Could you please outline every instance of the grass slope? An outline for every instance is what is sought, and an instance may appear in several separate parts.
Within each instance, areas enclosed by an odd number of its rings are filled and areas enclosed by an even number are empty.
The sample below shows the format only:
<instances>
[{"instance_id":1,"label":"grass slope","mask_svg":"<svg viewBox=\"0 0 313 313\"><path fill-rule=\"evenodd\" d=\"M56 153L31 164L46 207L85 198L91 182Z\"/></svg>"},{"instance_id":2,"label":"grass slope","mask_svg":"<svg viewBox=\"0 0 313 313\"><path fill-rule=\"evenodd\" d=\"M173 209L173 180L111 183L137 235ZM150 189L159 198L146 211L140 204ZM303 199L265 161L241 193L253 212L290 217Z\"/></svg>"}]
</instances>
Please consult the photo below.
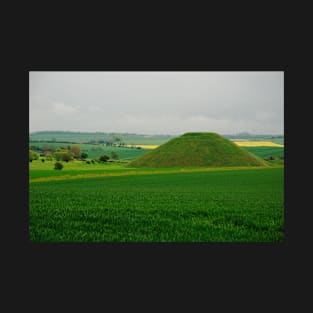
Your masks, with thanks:
<instances>
[{"instance_id":1,"label":"grass slope","mask_svg":"<svg viewBox=\"0 0 313 313\"><path fill-rule=\"evenodd\" d=\"M263 166L267 164L256 156L238 146L229 140L215 133L187 133L183 135L175 138L129 163L129 166L134 167L153 167L206 166Z\"/></svg>"}]
</instances>

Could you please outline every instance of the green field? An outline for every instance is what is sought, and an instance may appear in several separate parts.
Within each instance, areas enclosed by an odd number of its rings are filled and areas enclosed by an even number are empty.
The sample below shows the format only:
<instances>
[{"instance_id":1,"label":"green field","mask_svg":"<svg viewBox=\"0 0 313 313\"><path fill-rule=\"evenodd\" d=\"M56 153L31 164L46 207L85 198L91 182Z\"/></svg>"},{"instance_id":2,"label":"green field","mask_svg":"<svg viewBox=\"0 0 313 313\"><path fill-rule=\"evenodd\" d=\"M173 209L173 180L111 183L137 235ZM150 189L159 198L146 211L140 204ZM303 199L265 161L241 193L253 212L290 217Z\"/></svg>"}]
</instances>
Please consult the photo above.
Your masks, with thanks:
<instances>
[{"instance_id":1,"label":"green field","mask_svg":"<svg viewBox=\"0 0 313 313\"><path fill-rule=\"evenodd\" d=\"M105 145L83 144L78 144L84 153L85 151L88 155L88 159L98 159L101 154L107 154L110 156L112 151L116 151L118 154L120 159L124 159L131 160L143 155L151 150L145 149L137 149L121 147L106 147ZM276 157L280 157L284 156L284 147L240 147L243 149L252 153L257 156L261 158L266 158L271 156ZM36 146L40 147L45 146L52 146L57 148L60 147L66 147L71 144L57 142L53 143L49 142L33 142L29 142L29 146ZM98 150L91 150L93 149L100 149Z\"/></svg>"},{"instance_id":2,"label":"green field","mask_svg":"<svg viewBox=\"0 0 313 313\"><path fill-rule=\"evenodd\" d=\"M276 157L283 157L284 155L284 147L265 147L262 146L258 147L241 147L244 149L256 155L261 158Z\"/></svg>"},{"instance_id":3,"label":"green field","mask_svg":"<svg viewBox=\"0 0 313 313\"><path fill-rule=\"evenodd\" d=\"M278 168L238 169L217 169L212 171L182 172L170 173L171 169L165 174L153 174L120 176L71 179L55 181L31 182L29 188L29 231L30 239L35 242L180 242L278 242L284 240L284 212L283 167ZM66 169L52 172L48 168L48 164L32 163L30 165L30 177L40 177L44 171L51 173L65 174ZM125 169L122 165L108 164L107 172L129 172L134 169ZM73 163L72 167L79 166L73 172L83 172L81 164ZM104 169L91 164L95 173ZM39 168L47 165L46 169Z\"/></svg>"},{"instance_id":4,"label":"green field","mask_svg":"<svg viewBox=\"0 0 313 313\"><path fill-rule=\"evenodd\" d=\"M155 173L159 174L168 173L195 172L217 171L224 170L232 170L238 168L238 167L192 167L184 168L180 167L162 168L131 168L128 161L120 161L104 163L100 163L88 164L83 161L75 160L68 162L61 162L64 166L62 170L55 170L54 167L55 161L47 161L43 163L39 160L35 160L29 164L29 178L31 183L40 180L45 180L68 179L77 178L78 176L85 177L90 177L90 175L97 176L123 175L138 174L150 174ZM270 162L266 162L267 165L261 168L267 167L272 164L272 166L277 167L277 163L275 160ZM252 167L239 167L241 169L246 169Z\"/></svg>"},{"instance_id":5,"label":"green field","mask_svg":"<svg viewBox=\"0 0 313 313\"><path fill-rule=\"evenodd\" d=\"M42 141L60 141L80 143L85 143L91 140L109 140L115 135L121 136L124 142L128 144L147 145L158 145L162 144L177 136L172 135L147 135L141 134L119 133L90 132L80 132L58 131L42 131L38 132L34 132L29 135L31 140ZM242 140L255 141L270 141L275 143L284 144L284 135L254 135L246 133L241 134L229 135L222 135L226 138L234 140L237 139Z\"/></svg>"},{"instance_id":6,"label":"green field","mask_svg":"<svg viewBox=\"0 0 313 313\"><path fill-rule=\"evenodd\" d=\"M211 133L189 133L171 140L161 137L150 138L138 135L136 144L159 144L157 140L169 141L162 147L151 151L143 149L135 149L123 147L108 147L103 144L92 144L80 143L81 150L88 153L88 159L98 159L101 154L110 154L115 150L119 155L120 160L106 163L88 163L78 160L63 163L64 169L54 170L55 160L33 160L29 165L29 239L34 242L280 242L284 240L284 159L265 161L270 156L278 158L283 156L285 148L275 147L245 147L239 148L224 138ZM71 144L69 138L79 142L85 142L90 134L55 132L68 138L69 142L30 141L29 146L50 146L67 148ZM98 138L103 139L101 133L97 133Z\"/></svg>"},{"instance_id":7,"label":"green field","mask_svg":"<svg viewBox=\"0 0 313 313\"><path fill-rule=\"evenodd\" d=\"M123 147L113 147L107 146L103 144L79 144L80 148L81 148L82 152L86 152L88 155L88 159L97 159L103 154L107 154L109 157L113 151L117 152L119 156L119 159L128 159L130 160L138 157L151 150L143 149L139 149ZM30 141L28 146L36 146L40 147L47 146L52 146L56 148L62 147L67 148L65 147L72 145L68 143L56 142L51 142L41 141L43 142Z\"/></svg>"},{"instance_id":8,"label":"green field","mask_svg":"<svg viewBox=\"0 0 313 313\"><path fill-rule=\"evenodd\" d=\"M40 132L35 132L30 134L30 140L50 141L59 141L81 143L85 143L92 140L111 140L113 136L117 135L122 137L124 142L127 144L133 144L142 145L146 144L151 145L158 145L162 144L175 136L171 135L143 135L139 134L119 133L113 133L91 132L81 132L51 131L42 131Z\"/></svg>"},{"instance_id":9,"label":"green field","mask_svg":"<svg viewBox=\"0 0 313 313\"><path fill-rule=\"evenodd\" d=\"M45 161L43 164L39 159L29 163L29 178L32 179L41 177L62 176L66 176L70 175L72 176L84 174L93 174L100 173L98 174L109 172L118 172L125 171L122 165L124 163L117 163L119 162L111 163L102 163L88 164L84 162L75 160L67 163L62 161L63 166L64 166L62 170L55 170L54 167L55 161Z\"/></svg>"}]
</instances>

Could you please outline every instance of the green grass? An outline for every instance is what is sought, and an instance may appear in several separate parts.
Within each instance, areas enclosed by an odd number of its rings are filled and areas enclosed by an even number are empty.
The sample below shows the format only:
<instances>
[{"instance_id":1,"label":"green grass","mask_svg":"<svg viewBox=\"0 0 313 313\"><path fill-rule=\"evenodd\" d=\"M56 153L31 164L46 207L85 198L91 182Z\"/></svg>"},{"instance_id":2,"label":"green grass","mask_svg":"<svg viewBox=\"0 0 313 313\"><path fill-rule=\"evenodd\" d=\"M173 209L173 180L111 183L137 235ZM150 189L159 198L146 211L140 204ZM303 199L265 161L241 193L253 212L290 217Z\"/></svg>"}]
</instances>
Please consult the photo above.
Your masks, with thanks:
<instances>
[{"instance_id":1,"label":"green grass","mask_svg":"<svg viewBox=\"0 0 313 313\"><path fill-rule=\"evenodd\" d=\"M43 163L39 160L35 160L29 164L29 174L30 182L36 181L40 178L48 178L44 180L49 180L49 178L58 177L70 178L73 176L89 176L89 174L103 176L102 174L108 174L119 173L127 175L129 172L137 174L166 173L189 172L231 170L239 167L203 167L196 166L192 167L179 167L151 168L147 167L137 168L128 167L129 161L120 161L104 163L100 163L88 164L82 161L76 160L68 162L61 162L64 166L62 170L55 170L54 167L55 161L47 161ZM275 161L265 162L267 163L266 167L270 166L275 167L282 167L284 163L277 163L282 160L276 160ZM249 169L252 167L241 167L239 169Z\"/></svg>"},{"instance_id":2,"label":"green grass","mask_svg":"<svg viewBox=\"0 0 313 313\"><path fill-rule=\"evenodd\" d=\"M259 146L261 147L241 147L244 149L252 153L261 158L267 158L271 156L276 157L283 157L284 155L284 147L265 147Z\"/></svg>"},{"instance_id":3,"label":"green grass","mask_svg":"<svg viewBox=\"0 0 313 313\"><path fill-rule=\"evenodd\" d=\"M263 166L267 164L264 161L248 151L243 149L224 137L214 133L187 133L179 137L173 139L153 150L136 159L128 165L132 167L152 167L201 166Z\"/></svg>"},{"instance_id":4,"label":"green grass","mask_svg":"<svg viewBox=\"0 0 313 313\"><path fill-rule=\"evenodd\" d=\"M30 219L29 230L30 239L35 242L278 242L284 240L283 175L283 168L261 168L242 170L225 170L205 172L177 173L106 177L73 180L51 181L29 184L29 215Z\"/></svg>"},{"instance_id":5,"label":"green grass","mask_svg":"<svg viewBox=\"0 0 313 313\"><path fill-rule=\"evenodd\" d=\"M54 165L56 161L45 161L44 163L39 160L35 160L29 164L29 178L32 179L42 177L58 176L73 175L90 174L111 172L124 171L126 170L122 163L117 162L115 163L100 163L88 164L82 161L75 160L67 163L62 161L63 166L64 166L62 170L55 170Z\"/></svg>"}]
</instances>

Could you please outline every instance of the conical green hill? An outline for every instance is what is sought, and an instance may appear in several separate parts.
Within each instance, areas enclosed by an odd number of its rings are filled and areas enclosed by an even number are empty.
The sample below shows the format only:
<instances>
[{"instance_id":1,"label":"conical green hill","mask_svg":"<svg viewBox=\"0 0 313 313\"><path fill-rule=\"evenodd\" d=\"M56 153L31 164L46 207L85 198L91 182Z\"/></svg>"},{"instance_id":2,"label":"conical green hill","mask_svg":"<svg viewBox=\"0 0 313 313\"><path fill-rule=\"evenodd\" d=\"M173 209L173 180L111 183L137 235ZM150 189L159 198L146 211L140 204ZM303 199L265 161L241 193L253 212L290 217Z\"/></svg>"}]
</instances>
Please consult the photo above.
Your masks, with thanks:
<instances>
[{"instance_id":1,"label":"conical green hill","mask_svg":"<svg viewBox=\"0 0 313 313\"><path fill-rule=\"evenodd\" d=\"M180 167L203 166L266 166L266 162L251 153L238 146L231 141L215 133L186 133L184 135L174 138L166 143L136 159L128 165L132 167Z\"/></svg>"}]
</instances>

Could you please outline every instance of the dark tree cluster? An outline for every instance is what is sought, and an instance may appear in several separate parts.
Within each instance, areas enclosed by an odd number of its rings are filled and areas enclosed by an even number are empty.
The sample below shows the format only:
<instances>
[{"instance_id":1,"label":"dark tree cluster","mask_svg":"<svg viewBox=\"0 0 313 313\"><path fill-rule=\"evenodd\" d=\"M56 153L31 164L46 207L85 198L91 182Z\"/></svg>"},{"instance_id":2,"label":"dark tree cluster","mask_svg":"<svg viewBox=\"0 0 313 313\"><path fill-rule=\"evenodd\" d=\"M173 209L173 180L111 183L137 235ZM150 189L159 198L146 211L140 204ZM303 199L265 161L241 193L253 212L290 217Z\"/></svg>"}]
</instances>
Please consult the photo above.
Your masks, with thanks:
<instances>
[{"instance_id":1,"label":"dark tree cluster","mask_svg":"<svg viewBox=\"0 0 313 313\"><path fill-rule=\"evenodd\" d=\"M101 157L100 155L99 160L101 163L106 162L111 158L107 155L105 154L101 155Z\"/></svg>"}]
</instances>

